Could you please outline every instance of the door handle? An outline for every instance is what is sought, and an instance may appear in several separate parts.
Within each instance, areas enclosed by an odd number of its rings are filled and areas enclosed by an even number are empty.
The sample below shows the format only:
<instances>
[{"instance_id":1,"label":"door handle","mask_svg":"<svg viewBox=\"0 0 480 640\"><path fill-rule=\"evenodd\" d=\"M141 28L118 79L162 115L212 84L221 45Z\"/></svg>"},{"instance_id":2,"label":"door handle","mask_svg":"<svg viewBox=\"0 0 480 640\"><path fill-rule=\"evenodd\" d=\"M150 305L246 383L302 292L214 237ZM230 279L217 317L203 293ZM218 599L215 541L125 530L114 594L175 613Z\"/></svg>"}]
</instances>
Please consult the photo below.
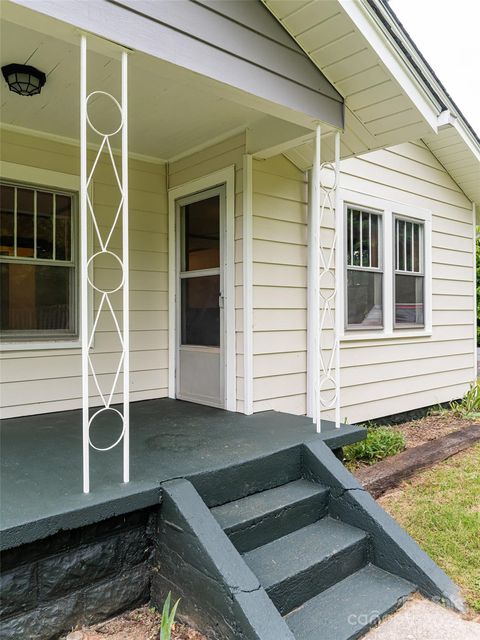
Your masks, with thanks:
<instances>
[{"instance_id":1,"label":"door handle","mask_svg":"<svg viewBox=\"0 0 480 640\"><path fill-rule=\"evenodd\" d=\"M219 308L222 309L224 308L224 296L220 294L218 300Z\"/></svg>"}]
</instances>

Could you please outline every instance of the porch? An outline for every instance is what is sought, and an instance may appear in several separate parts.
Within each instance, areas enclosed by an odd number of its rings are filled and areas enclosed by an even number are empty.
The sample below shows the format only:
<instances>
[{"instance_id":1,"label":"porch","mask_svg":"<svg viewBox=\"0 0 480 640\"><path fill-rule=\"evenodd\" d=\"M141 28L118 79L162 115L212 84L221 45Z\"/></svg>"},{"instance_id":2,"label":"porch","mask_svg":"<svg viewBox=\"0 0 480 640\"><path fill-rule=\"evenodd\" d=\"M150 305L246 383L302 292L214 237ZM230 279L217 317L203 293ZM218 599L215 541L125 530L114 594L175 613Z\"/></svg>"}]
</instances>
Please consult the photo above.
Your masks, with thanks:
<instances>
[{"instance_id":1,"label":"porch","mask_svg":"<svg viewBox=\"0 0 480 640\"><path fill-rule=\"evenodd\" d=\"M82 411L77 410L8 419L3 421L1 433L2 466L1 485L2 518L1 523L1 549L8 549L52 535L61 530L72 529L158 504L162 483L173 478L190 478L216 470L231 468L246 462L291 449L305 442L322 439L332 450L366 437L364 428L345 425L336 430L334 422L322 421L322 434L316 434L316 427L309 418L269 411L249 416L166 398L132 403L130 444L131 480L124 485L121 475L122 450L118 446L104 453L91 449L91 493L85 494L82 489ZM98 446L107 446L118 437L118 427L108 411L99 433L96 427L92 437Z\"/></svg>"}]
</instances>

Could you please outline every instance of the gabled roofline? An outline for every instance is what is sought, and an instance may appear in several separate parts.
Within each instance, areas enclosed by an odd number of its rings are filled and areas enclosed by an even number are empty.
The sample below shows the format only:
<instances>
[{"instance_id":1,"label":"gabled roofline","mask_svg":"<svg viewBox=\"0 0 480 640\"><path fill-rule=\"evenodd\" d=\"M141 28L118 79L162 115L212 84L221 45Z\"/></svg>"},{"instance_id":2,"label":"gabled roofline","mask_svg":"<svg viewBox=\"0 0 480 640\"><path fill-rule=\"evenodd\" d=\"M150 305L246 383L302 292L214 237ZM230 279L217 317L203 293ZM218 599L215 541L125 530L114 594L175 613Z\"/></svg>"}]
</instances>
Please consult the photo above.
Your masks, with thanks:
<instances>
[{"instance_id":1,"label":"gabled roofline","mask_svg":"<svg viewBox=\"0 0 480 640\"><path fill-rule=\"evenodd\" d=\"M441 113L448 112L456 118L455 127L459 133L463 133L462 137L473 152L480 158L480 137L462 113L437 76L389 4L387 0L360 0L370 11L374 13L383 28L385 34L394 45L410 67L417 79L431 96L432 100L437 103Z\"/></svg>"}]
</instances>

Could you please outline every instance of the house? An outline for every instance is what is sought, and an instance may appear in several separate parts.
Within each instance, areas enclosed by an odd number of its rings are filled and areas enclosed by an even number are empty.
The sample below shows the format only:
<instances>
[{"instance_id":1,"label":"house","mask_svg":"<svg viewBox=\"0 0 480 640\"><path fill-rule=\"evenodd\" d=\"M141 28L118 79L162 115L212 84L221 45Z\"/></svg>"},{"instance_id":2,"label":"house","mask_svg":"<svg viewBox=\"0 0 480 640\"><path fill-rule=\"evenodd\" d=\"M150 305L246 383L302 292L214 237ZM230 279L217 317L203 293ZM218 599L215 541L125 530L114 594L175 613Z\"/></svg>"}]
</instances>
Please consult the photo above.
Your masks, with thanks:
<instances>
[{"instance_id":1,"label":"house","mask_svg":"<svg viewBox=\"0 0 480 640\"><path fill-rule=\"evenodd\" d=\"M183 596L185 617L221 638L355 638L377 619L357 620L367 610L383 617L414 590L462 608L454 585L357 485L330 451L365 436L357 422L460 398L476 376L475 203L480 202L480 141L383 0L150 1L146 0L15 0L2 3L2 67L4 71L1 123L1 354L4 479L3 565L6 600L3 617L5 637L52 637L83 621L98 619L151 597L158 604L170 588ZM265 559L303 543L310 551L302 570L293 561L281 575L261 574ZM332 607L344 590L357 596L350 609ZM340 553L327 544L342 541Z\"/></svg>"}]
</instances>

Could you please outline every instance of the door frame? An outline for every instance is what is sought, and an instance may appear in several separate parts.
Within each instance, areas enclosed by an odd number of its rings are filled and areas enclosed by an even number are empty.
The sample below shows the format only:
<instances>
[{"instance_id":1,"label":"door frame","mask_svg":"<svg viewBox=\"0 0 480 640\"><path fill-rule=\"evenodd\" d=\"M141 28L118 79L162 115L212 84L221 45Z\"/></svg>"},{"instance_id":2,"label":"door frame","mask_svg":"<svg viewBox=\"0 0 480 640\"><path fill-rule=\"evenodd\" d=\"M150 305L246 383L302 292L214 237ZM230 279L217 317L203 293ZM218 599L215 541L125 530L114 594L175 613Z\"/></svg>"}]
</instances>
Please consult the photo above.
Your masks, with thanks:
<instances>
[{"instance_id":1,"label":"door frame","mask_svg":"<svg viewBox=\"0 0 480 640\"><path fill-rule=\"evenodd\" d=\"M168 349L169 353L168 394L170 398L176 398L177 336L177 318L178 314L177 295L177 213L176 200L223 185L225 186L225 208L224 263L224 337L224 365L223 369L224 379L225 409L231 411L236 411L236 391L235 294L234 230L235 222L235 167L233 165L198 178L168 190L168 227L169 231L168 246L168 280L169 284L168 301L168 320L169 330Z\"/></svg>"}]
</instances>

